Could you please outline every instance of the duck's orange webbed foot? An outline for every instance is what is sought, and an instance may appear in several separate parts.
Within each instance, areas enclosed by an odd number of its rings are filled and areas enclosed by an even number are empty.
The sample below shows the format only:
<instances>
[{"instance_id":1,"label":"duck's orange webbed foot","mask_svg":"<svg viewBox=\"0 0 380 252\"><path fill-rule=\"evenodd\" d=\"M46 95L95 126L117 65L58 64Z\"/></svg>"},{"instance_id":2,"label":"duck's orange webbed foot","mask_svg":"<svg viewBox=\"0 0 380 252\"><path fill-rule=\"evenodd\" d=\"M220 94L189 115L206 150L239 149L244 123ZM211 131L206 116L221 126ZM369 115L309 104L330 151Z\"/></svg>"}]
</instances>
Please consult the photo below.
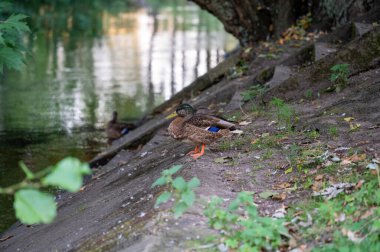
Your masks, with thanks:
<instances>
[{"instance_id":1,"label":"duck's orange webbed foot","mask_svg":"<svg viewBox=\"0 0 380 252\"><path fill-rule=\"evenodd\" d=\"M192 154L191 156L195 159L196 159L203 155L205 150L205 144L202 144L202 147L200 152L198 153Z\"/></svg>"},{"instance_id":2,"label":"duck's orange webbed foot","mask_svg":"<svg viewBox=\"0 0 380 252\"><path fill-rule=\"evenodd\" d=\"M197 145L194 150L190 151L187 155L193 155L199 153L200 151Z\"/></svg>"}]
</instances>

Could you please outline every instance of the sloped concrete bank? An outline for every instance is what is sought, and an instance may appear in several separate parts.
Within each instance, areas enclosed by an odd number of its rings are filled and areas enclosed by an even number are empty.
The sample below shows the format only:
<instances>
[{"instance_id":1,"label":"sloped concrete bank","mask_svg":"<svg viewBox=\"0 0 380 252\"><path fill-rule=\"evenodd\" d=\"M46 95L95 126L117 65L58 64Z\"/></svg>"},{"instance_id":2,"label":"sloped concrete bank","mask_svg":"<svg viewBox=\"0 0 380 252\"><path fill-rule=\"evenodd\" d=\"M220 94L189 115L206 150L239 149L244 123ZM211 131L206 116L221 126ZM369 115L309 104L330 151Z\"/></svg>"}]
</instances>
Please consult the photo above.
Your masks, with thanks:
<instances>
[{"instance_id":1,"label":"sloped concrete bank","mask_svg":"<svg viewBox=\"0 0 380 252\"><path fill-rule=\"evenodd\" d=\"M271 110L264 117L251 110L253 106L268 103L274 97L280 97L288 101L297 113L298 121L295 127L300 130L317 128L321 133L320 142L326 143L332 149L342 146L352 146L361 147L376 156L380 146L380 98L380 28L370 25L380 17L374 15L368 22L352 23L314 42L304 42L296 47L289 44L282 48L283 52L274 59L255 57L262 53L260 47L241 54L248 68L244 75L235 74L240 66L234 67L241 58L237 56L217 74L209 78L207 87L196 81L198 95L192 94L192 86L156 110L140 128L116 142L109 151L101 154L91 162L95 172L86 184L84 190L76 194L65 194L58 196L59 211L57 219L50 225L27 226L17 223L1 236L14 236L0 244L0 251L179 251L195 249L197 245L191 242L213 232L208 229L202 205L196 205L180 219L176 220L166 209L170 208L170 203L158 210L153 208L155 200L161 189L151 189L152 183L160 176L160 172L176 164L185 165L180 174L188 179L197 176L203 184L196 191L199 198L207 200L212 195L220 196L227 202L232 199L241 191L250 191L258 193L271 189L273 185L296 179L298 174L286 174L274 167L285 167L287 162L282 150L292 144L285 139L269 160L257 159L265 153L263 149L250 149L251 142L260 134L278 132L278 127L272 123ZM167 136L166 127L169 121L164 118L182 101L186 101L197 107L205 107L226 117L234 117L238 121L251 121L249 125L241 126L245 134L228 140L235 147L226 149L221 147L223 143L214 143L202 158L195 161L185 155L193 146L176 141ZM329 85L330 66L339 63L350 63L351 74L346 88L341 93L322 93ZM289 205L311 194L309 190L300 190L288 196L283 202L255 197L255 201L263 215L271 215L284 204ZM266 86L267 90L260 99L245 103L240 94L253 85ZM358 131L348 135L349 127L340 119L343 113L356 118L362 126ZM330 124L339 128L343 134L333 141L324 131ZM219 157L228 157L235 162L227 164L214 162ZM296 139L296 144L318 144L301 137ZM304 101L306 90L311 90L310 101ZM348 37L344 31L356 31Z\"/></svg>"}]
</instances>

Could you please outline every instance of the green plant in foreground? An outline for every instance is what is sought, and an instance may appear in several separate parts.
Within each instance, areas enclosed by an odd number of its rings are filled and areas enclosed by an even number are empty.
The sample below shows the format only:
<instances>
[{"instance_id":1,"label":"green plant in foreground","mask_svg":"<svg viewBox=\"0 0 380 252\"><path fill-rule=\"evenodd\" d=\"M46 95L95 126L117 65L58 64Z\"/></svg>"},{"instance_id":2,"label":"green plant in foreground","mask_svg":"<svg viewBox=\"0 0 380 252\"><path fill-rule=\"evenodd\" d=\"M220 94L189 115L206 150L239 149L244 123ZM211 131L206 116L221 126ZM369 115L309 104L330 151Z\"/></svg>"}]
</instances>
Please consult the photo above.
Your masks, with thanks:
<instances>
[{"instance_id":1,"label":"green plant in foreground","mask_svg":"<svg viewBox=\"0 0 380 252\"><path fill-rule=\"evenodd\" d=\"M193 177L190 181L186 182L183 177L177 177L174 179L171 177L182 168L182 165L175 165L169 169L162 171L161 176L153 183L152 187L158 186L169 185L169 191L165 191L160 194L156 201L155 206L156 208L161 204L166 202L173 197L175 201L173 208L174 216L177 218L181 216L184 212L194 204L195 198L195 194L193 190L200 185L199 178Z\"/></svg>"},{"instance_id":2,"label":"green plant in foreground","mask_svg":"<svg viewBox=\"0 0 380 252\"><path fill-rule=\"evenodd\" d=\"M240 192L237 196L229 205L228 208L221 207L223 200L218 197L213 197L211 201L207 206L204 213L208 220L210 226L214 229L219 230L223 241L229 248L236 249L240 251L260 251L264 250L271 251L279 247L282 243L282 235L287 236L288 234L287 230L284 226L282 220L273 219L269 217L260 217L256 206L253 202L252 193L246 192Z\"/></svg>"},{"instance_id":3,"label":"green plant in foreground","mask_svg":"<svg viewBox=\"0 0 380 252\"><path fill-rule=\"evenodd\" d=\"M330 77L330 80L333 82L336 87L336 91L338 91L339 92L342 88L346 86L348 80L349 68L349 64L337 64L330 68L330 69L332 73Z\"/></svg>"},{"instance_id":4,"label":"green plant in foreground","mask_svg":"<svg viewBox=\"0 0 380 252\"><path fill-rule=\"evenodd\" d=\"M20 162L20 166L26 176L24 180L17 184L4 188L0 188L0 194L5 194L14 195L14 208L16 213L16 217L22 222L26 224L31 224L48 223L52 222L56 215L56 205L53 195L40 191L41 188L52 186L56 186L71 192L77 192L81 188L83 181L83 176L92 173L88 165L73 157L68 157L58 162L54 167L49 167L37 173L33 173L23 162Z\"/></svg>"},{"instance_id":5,"label":"green plant in foreground","mask_svg":"<svg viewBox=\"0 0 380 252\"><path fill-rule=\"evenodd\" d=\"M23 20L28 17L21 14L16 15L12 15L5 20L0 22L0 74L2 74L5 67L11 69L20 70L24 63L24 54L26 51L23 40L23 34L26 32L30 32L29 28Z\"/></svg>"}]
</instances>

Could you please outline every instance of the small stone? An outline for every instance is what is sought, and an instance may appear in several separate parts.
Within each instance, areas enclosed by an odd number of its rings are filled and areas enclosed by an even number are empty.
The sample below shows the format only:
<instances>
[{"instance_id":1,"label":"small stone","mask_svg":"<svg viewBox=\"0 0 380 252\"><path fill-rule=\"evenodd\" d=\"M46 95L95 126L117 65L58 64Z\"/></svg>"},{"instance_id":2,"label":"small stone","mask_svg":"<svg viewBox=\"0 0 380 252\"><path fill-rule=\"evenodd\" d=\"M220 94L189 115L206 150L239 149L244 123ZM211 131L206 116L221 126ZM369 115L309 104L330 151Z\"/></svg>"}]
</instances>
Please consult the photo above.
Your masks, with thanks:
<instances>
[{"instance_id":1,"label":"small stone","mask_svg":"<svg viewBox=\"0 0 380 252\"><path fill-rule=\"evenodd\" d=\"M228 252L228 247L224 244L220 244L216 247L218 248L220 252Z\"/></svg>"},{"instance_id":2,"label":"small stone","mask_svg":"<svg viewBox=\"0 0 380 252\"><path fill-rule=\"evenodd\" d=\"M334 156L331 158L331 162L332 161L337 163L341 161L341 160L338 156Z\"/></svg>"},{"instance_id":3,"label":"small stone","mask_svg":"<svg viewBox=\"0 0 380 252\"><path fill-rule=\"evenodd\" d=\"M367 165L366 168L372 170L378 170L379 168L378 164L374 163L371 163Z\"/></svg>"}]
</instances>

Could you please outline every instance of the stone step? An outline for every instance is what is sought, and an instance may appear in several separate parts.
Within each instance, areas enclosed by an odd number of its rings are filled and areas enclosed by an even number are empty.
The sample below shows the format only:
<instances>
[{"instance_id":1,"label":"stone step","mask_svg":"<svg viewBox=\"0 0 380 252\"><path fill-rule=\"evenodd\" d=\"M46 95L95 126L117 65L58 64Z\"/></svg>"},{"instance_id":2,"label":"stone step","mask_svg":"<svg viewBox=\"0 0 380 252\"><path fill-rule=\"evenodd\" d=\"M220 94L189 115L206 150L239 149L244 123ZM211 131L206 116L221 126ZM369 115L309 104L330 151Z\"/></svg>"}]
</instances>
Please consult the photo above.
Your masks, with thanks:
<instances>
[{"instance_id":1,"label":"stone step","mask_svg":"<svg viewBox=\"0 0 380 252\"><path fill-rule=\"evenodd\" d=\"M371 24L364 23L358 22L354 22L353 27L354 31L354 35L357 37L361 37L366 33L372 30L373 30L374 26Z\"/></svg>"},{"instance_id":2,"label":"stone step","mask_svg":"<svg viewBox=\"0 0 380 252\"><path fill-rule=\"evenodd\" d=\"M314 49L315 51L315 61L317 61L332 53L336 52L337 50L336 46L332 44L323 42L316 42L315 45Z\"/></svg>"},{"instance_id":3,"label":"stone step","mask_svg":"<svg viewBox=\"0 0 380 252\"><path fill-rule=\"evenodd\" d=\"M265 84L266 88L269 89L276 87L286 80L290 77L292 72L290 67L282 65L279 65L275 67L274 75L273 75L272 79Z\"/></svg>"}]
</instances>

